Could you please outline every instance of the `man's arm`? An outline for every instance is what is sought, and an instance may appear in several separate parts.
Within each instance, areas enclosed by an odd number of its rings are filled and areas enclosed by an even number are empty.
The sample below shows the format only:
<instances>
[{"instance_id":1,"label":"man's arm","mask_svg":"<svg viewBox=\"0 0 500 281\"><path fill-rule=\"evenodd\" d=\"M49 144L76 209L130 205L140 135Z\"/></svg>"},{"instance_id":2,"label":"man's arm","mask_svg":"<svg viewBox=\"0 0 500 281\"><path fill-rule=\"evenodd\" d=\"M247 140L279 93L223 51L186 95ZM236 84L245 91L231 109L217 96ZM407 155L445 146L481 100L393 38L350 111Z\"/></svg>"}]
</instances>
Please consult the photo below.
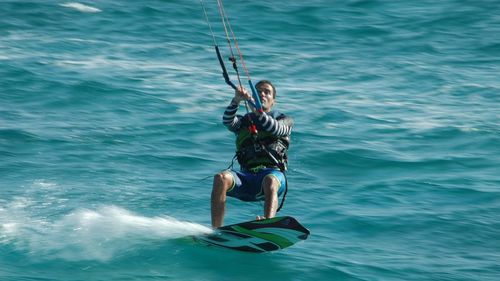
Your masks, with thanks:
<instances>
[{"instance_id":1,"label":"man's arm","mask_svg":"<svg viewBox=\"0 0 500 281\"><path fill-rule=\"evenodd\" d=\"M270 133L277 137L282 137L290 135L293 125L293 119L290 117L286 117L278 119L275 119L271 116L266 113L262 113L258 118L258 120L262 126L265 131Z\"/></svg>"},{"instance_id":2,"label":"man's arm","mask_svg":"<svg viewBox=\"0 0 500 281\"><path fill-rule=\"evenodd\" d=\"M223 116L223 123L231 132L236 132L240 129L241 125L241 116L235 115L239 107L240 102L244 100L252 100L250 93L246 89L242 88L235 89L235 94L233 99L226 109Z\"/></svg>"},{"instance_id":3,"label":"man's arm","mask_svg":"<svg viewBox=\"0 0 500 281\"><path fill-rule=\"evenodd\" d=\"M236 114L239 107L239 102L234 99L233 99L224 112L223 119L223 123L230 131L235 132L239 130L241 126L241 118L238 116Z\"/></svg>"}]
</instances>

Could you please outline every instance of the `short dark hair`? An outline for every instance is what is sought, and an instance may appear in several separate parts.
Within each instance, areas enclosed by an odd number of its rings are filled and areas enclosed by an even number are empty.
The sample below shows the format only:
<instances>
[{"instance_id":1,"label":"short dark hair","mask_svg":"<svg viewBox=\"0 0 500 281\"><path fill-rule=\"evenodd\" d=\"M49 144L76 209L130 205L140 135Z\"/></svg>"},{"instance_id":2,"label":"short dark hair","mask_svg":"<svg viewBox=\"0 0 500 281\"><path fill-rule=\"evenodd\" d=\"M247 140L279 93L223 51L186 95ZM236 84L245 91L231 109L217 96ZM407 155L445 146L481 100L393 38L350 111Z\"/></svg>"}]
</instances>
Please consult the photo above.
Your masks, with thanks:
<instances>
[{"instance_id":1,"label":"short dark hair","mask_svg":"<svg viewBox=\"0 0 500 281\"><path fill-rule=\"evenodd\" d=\"M276 89L274 85L268 80L262 80L258 82L257 83L255 86L256 90L260 85L264 84L268 84L272 87L273 91L273 98L277 97L276 96Z\"/></svg>"}]
</instances>

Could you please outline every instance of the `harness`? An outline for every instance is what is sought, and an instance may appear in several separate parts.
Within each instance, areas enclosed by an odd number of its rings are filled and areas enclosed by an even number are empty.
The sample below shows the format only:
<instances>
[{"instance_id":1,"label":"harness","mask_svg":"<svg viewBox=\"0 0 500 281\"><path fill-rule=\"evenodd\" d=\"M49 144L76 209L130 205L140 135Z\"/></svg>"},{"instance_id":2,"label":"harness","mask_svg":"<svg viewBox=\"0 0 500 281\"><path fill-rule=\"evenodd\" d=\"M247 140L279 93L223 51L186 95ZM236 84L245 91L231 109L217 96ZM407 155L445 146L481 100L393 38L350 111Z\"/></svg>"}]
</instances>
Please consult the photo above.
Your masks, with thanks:
<instances>
[{"instance_id":1,"label":"harness","mask_svg":"<svg viewBox=\"0 0 500 281\"><path fill-rule=\"evenodd\" d=\"M236 151L236 157L241 167L246 170L250 170L256 167L278 168L282 171L287 171L287 164L288 160L287 153L289 142L287 138L280 138L272 137L258 138L251 137L245 141L243 145Z\"/></svg>"}]
</instances>

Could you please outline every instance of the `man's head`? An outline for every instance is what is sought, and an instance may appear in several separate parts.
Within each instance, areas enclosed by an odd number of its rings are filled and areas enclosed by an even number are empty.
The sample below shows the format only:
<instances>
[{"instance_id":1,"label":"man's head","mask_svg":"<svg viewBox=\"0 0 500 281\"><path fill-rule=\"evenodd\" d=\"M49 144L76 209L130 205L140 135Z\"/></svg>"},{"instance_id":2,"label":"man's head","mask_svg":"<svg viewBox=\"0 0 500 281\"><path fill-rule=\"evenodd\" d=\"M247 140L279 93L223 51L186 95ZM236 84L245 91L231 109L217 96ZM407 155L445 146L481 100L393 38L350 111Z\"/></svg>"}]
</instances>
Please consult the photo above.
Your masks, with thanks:
<instances>
[{"instance_id":1,"label":"man's head","mask_svg":"<svg viewBox=\"0 0 500 281\"><path fill-rule=\"evenodd\" d=\"M265 112L269 112L274 105L276 97L276 90L274 86L270 81L266 80L260 80L255 86L256 90L260 97L263 109Z\"/></svg>"}]
</instances>

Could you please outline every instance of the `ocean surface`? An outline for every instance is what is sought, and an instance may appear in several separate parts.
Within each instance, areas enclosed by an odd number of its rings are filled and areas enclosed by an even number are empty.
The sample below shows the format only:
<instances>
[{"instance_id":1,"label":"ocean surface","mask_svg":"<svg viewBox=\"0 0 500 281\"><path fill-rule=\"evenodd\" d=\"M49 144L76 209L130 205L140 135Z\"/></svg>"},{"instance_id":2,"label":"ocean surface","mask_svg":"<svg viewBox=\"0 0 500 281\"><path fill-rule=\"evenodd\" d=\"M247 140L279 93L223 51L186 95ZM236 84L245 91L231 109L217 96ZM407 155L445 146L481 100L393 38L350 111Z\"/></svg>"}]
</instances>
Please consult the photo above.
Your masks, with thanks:
<instances>
[{"instance_id":1,"label":"ocean surface","mask_svg":"<svg viewBox=\"0 0 500 281\"><path fill-rule=\"evenodd\" d=\"M277 109L295 118L288 172L289 192L281 215L292 215L312 231L309 239L283 251L265 254L248 254L194 244L181 237L210 232L210 198L212 175L228 166L234 153L234 136L221 124L222 114L234 93L224 82L199 0L102 1L0 0L0 277L1 281L38 280L64 281L83 280L500 280L500 1L494 0L389 1L385 0L225 1L224 5L253 81L268 79L277 84ZM226 224L250 220L262 214L262 204L228 199ZM216 1L205 0L207 13L224 56L230 56ZM237 79L228 63L232 80Z\"/></svg>"}]
</instances>

